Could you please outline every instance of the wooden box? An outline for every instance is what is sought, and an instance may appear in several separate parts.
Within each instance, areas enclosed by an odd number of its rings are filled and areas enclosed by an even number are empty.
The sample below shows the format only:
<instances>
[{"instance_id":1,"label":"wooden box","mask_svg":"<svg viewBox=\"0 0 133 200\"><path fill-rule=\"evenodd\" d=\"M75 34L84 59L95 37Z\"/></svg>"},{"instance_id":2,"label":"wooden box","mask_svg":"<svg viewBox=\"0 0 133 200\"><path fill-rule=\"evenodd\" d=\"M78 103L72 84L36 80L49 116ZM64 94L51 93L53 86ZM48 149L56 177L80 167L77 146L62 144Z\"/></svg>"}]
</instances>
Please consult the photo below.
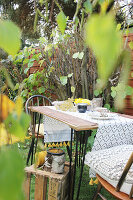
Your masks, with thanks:
<instances>
[{"instance_id":1,"label":"wooden box","mask_svg":"<svg viewBox=\"0 0 133 200\"><path fill-rule=\"evenodd\" d=\"M69 190L69 162L65 162L64 173L62 174L56 174L51 172L38 169L35 169L33 164L30 166L25 168L26 178L25 182L24 187L26 198L26 200L30 200L30 194L31 178L32 176L30 175L34 175L35 177L35 186L34 199L37 200L47 200L45 199L52 200L69 200L71 195L71 190L70 192ZM72 172L73 170L73 164L72 166ZM69 191L70 193L70 197L69 195ZM72 180L71 183L72 185ZM47 193L48 190L48 195ZM71 189L71 186L70 187Z\"/></svg>"}]
</instances>

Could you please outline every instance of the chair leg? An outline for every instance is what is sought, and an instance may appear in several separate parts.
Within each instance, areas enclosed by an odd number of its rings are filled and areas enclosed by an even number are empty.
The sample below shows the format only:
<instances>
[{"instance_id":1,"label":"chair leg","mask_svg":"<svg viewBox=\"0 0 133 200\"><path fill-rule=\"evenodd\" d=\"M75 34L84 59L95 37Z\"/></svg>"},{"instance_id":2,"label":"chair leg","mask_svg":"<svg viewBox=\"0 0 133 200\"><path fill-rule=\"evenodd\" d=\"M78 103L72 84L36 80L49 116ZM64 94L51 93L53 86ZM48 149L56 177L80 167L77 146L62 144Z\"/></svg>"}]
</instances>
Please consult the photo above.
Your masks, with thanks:
<instances>
[{"instance_id":1,"label":"chair leg","mask_svg":"<svg viewBox=\"0 0 133 200\"><path fill-rule=\"evenodd\" d=\"M33 160L33 151L34 151L34 140L35 140L35 138L32 138L32 142L31 142L31 145L28 153L28 157L27 157L26 165L28 165L31 156L32 156L32 158L31 158L31 165ZM32 155L31 155L32 154Z\"/></svg>"},{"instance_id":2,"label":"chair leg","mask_svg":"<svg viewBox=\"0 0 133 200\"><path fill-rule=\"evenodd\" d=\"M96 200L99 192L100 192L100 191L102 187L101 183L99 181L97 188L97 189L92 199L92 200Z\"/></svg>"}]
</instances>

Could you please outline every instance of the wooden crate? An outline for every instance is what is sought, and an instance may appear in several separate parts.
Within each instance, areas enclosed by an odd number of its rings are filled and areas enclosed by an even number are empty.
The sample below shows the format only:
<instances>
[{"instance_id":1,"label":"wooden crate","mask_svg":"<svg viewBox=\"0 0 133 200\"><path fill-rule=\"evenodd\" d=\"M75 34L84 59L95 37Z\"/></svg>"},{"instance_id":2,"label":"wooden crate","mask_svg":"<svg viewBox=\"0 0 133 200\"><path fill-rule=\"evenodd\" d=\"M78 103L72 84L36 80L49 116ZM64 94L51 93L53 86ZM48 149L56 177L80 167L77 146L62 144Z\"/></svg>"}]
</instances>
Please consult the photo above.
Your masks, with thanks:
<instances>
[{"instance_id":1,"label":"wooden crate","mask_svg":"<svg viewBox=\"0 0 133 200\"><path fill-rule=\"evenodd\" d=\"M48 188L48 200L69 200L69 163L67 162L65 162L64 173L62 174L57 174L47 171L36 169L35 170L34 165L32 165L28 167L25 168L26 177L24 187L26 198L26 200L30 200L30 192L31 178L32 176L30 175L35 175L35 186L34 199L37 200L46 200L47 186ZM72 172L73 170L73 164L72 166ZM70 192L70 197L71 195L71 190ZM72 185L72 180L71 183ZM49 181L49 185L48 183Z\"/></svg>"}]
</instances>

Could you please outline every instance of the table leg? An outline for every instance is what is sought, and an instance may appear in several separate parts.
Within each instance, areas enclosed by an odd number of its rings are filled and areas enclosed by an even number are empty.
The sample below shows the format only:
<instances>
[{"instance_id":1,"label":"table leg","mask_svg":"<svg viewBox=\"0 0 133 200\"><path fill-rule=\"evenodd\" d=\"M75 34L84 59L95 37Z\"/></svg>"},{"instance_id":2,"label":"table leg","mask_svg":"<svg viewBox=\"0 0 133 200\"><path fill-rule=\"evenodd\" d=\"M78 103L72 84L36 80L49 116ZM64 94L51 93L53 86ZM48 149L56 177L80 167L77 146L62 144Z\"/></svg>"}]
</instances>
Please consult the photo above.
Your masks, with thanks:
<instances>
[{"instance_id":1,"label":"table leg","mask_svg":"<svg viewBox=\"0 0 133 200\"><path fill-rule=\"evenodd\" d=\"M77 196L76 200L78 200L79 196L81 183L83 171L84 164L85 158L86 150L88 138L89 134L90 136L90 131L85 131L84 135L85 137L84 136L85 141L85 145L83 155L83 159L82 157L83 161L82 162L80 175L78 187Z\"/></svg>"},{"instance_id":2,"label":"table leg","mask_svg":"<svg viewBox=\"0 0 133 200\"><path fill-rule=\"evenodd\" d=\"M72 172L71 168L72 162L72 145L73 133L73 129L71 129L71 136L70 147L69 160L70 158L69 172L69 199L71 199L70 194L71 194L70 190L71 192L71 182Z\"/></svg>"},{"instance_id":3,"label":"table leg","mask_svg":"<svg viewBox=\"0 0 133 200\"><path fill-rule=\"evenodd\" d=\"M72 200L73 200L74 196L75 180L76 174L76 170L78 158L78 135L77 131L75 131L76 139L76 146L75 159L74 169L73 178L72 191Z\"/></svg>"}]
</instances>

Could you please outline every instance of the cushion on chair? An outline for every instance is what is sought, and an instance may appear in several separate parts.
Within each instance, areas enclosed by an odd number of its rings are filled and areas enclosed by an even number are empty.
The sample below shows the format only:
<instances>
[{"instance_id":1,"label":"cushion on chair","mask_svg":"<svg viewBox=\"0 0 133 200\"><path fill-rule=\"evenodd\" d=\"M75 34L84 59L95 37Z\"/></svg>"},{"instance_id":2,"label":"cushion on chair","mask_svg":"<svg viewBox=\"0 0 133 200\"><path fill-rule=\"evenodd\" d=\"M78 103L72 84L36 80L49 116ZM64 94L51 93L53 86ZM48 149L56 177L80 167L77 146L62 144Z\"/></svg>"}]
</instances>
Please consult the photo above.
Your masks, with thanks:
<instances>
[{"instance_id":1,"label":"cushion on chair","mask_svg":"<svg viewBox=\"0 0 133 200\"><path fill-rule=\"evenodd\" d=\"M43 136L44 136L44 125L45 124L41 123L39 129L39 134ZM37 133L38 129L38 124L36 124L35 132ZM29 127L28 131L31 132L30 127Z\"/></svg>"},{"instance_id":2,"label":"cushion on chair","mask_svg":"<svg viewBox=\"0 0 133 200\"><path fill-rule=\"evenodd\" d=\"M90 166L93 170L108 182L115 187L116 187L117 184L119 179L128 160L130 156L133 151L133 145L122 145L120 146L114 147L107 149L96 151L89 152L86 154L85 163L86 164ZM121 191L125 193L129 194L133 183L133 165L132 165L128 173L122 186L120 190Z\"/></svg>"}]
</instances>

